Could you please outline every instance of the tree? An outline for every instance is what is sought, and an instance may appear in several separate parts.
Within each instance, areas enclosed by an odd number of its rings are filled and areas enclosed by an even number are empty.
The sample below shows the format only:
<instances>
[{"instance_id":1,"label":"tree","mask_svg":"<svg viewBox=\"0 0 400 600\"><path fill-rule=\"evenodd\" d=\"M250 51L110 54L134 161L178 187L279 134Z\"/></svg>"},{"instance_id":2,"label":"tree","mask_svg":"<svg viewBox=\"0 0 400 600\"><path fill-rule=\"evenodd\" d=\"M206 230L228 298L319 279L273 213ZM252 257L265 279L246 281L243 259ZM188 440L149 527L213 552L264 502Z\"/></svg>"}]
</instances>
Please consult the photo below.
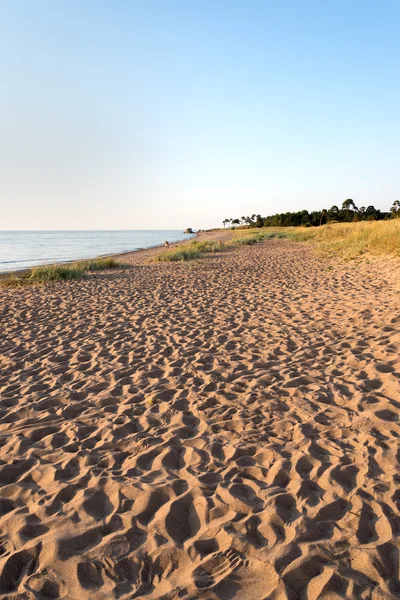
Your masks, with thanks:
<instances>
[{"instance_id":1,"label":"tree","mask_svg":"<svg viewBox=\"0 0 400 600\"><path fill-rule=\"evenodd\" d=\"M339 216L338 220L342 222L352 222L354 219L356 213L358 213L358 210L353 200L351 199L346 199L342 204L342 208L339 212Z\"/></svg>"},{"instance_id":2,"label":"tree","mask_svg":"<svg viewBox=\"0 0 400 600\"><path fill-rule=\"evenodd\" d=\"M358 209L352 199L346 199L343 203L341 208L334 204L330 209L325 209L313 211L303 210L295 212L278 213L264 217L262 215L254 213L250 216L233 219L226 219L226 223L230 223L235 226L240 224L247 223L249 227L297 227L301 226L310 227L308 226L317 227L329 222L345 222L349 223L364 220L380 220L394 218L400 218L400 200L394 202L390 212L383 212L371 205L366 208L363 206Z\"/></svg>"},{"instance_id":3,"label":"tree","mask_svg":"<svg viewBox=\"0 0 400 600\"><path fill-rule=\"evenodd\" d=\"M264 219L262 218L260 214L259 214L257 215L256 216L256 227L260 228L263 227L264 223Z\"/></svg>"},{"instance_id":4,"label":"tree","mask_svg":"<svg viewBox=\"0 0 400 600\"><path fill-rule=\"evenodd\" d=\"M358 212L358 210L353 200L351 199L347 199L343 202L342 207L342 209L345 210L353 210L357 212Z\"/></svg>"},{"instance_id":5,"label":"tree","mask_svg":"<svg viewBox=\"0 0 400 600\"><path fill-rule=\"evenodd\" d=\"M328 211L328 220L334 221L338 221L339 219L339 209L337 205L333 205Z\"/></svg>"},{"instance_id":6,"label":"tree","mask_svg":"<svg viewBox=\"0 0 400 600\"><path fill-rule=\"evenodd\" d=\"M400 202L399 200L395 200L393 203L393 204L390 211L393 218L400 218Z\"/></svg>"},{"instance_id":7,"label":"tree","mask_svg":"<svg viewBox=\"0 0 400 600\"><path fill-rule=\"evenodd\" d=\"M323 223L323 220L325 220L325 224L327 219L328 213L327 209L322 209L319 223L320 227Z\"/></svg>"},{"instance_id":8,"label":"tree","mask_svg":"<svg viewBox=\"0 0 400 600\"><path fill-rule=\"evenodd\" d=\"M377 220L378 216L378 212L375 208L375 207L371 205L367 207L365 211L365 216L367 220Z\"/></svg>"}]
</instances>

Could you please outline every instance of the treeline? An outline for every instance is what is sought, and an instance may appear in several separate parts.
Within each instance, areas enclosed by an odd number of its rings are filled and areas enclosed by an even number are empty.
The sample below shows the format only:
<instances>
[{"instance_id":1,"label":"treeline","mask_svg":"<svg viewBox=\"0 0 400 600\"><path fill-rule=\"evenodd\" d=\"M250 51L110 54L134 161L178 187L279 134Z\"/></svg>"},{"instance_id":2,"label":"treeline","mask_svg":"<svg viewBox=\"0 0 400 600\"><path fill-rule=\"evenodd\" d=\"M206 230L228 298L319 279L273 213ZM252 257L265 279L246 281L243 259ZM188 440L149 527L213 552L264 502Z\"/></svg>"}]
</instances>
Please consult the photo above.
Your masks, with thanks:
<instances>
[{"instance_id":1,"label":"treeline","mask_svg":"<svg viewBox=\"0 0 400 600\"><path fill-rule=\"evenodd\" d=\"M225 219L223 222L224 228L227 225L233 226L246 225L249 227L274 227L297 226L319 226L328 223L344 223L362 221L375 221L396 218L400 218L400 201L396 200L389 212L385 212L372 206L358 208L352 199L348 199L343 202L341 209L335 205L328 209L324 209L310 212L306 210L294 212L278 213L274 215L263 217L259 214L254 214L250 216L232 219Z\"/></svg>"}]
</instances>

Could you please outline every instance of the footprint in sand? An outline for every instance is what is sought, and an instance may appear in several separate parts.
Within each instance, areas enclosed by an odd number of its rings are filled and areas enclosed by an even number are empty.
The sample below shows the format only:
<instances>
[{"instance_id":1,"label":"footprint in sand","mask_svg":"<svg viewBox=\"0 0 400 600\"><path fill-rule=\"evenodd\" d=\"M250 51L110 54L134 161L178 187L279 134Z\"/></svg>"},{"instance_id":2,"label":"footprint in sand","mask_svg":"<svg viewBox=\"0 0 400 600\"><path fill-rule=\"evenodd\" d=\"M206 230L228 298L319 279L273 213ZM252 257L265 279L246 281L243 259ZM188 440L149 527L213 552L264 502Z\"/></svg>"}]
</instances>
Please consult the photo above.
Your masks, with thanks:
<instances>
[{"instance_id":1,"label":"footprint in sand","mask_svg":"<svg viewBox=\"0 0 400 600\"><path fill-rule=\"evenodd\" d=\"M6 559L1 568L0 577L0 594L3 598L3 594L10 598L15 597L12 593L17 592L21 584L25 582L27 577L32 575L36 567L39 556L43 545L40 543L33 547L16 552Z\"/></svg>"},{"instance_id":2,"label":"footprint in sand","mask_svg":"<svg viewBox=\"0 0 400 600\"><path fill-rule=\"evenodd\" d=\"M243 561L239 553L233 549L228 549L228 550L214 554L195 569L192 574L194 582L197 588L204 589L208 589L217 585L234 571L238 567L243 563Z\"/></svg>"},{"instance_id":3,"label":"footprint in sand","mask_svg":"<svg viewBox=\"0 0 400 600\"><path fill-rule=\"evenodd\" d=\"M32 593L34 598L38 600L61 599L67 595L68 591L67 585L65 583L56 572L49 568L46 568L41 571L31 576L25 585L25 588Z\"/></svg>"}]
</instances>

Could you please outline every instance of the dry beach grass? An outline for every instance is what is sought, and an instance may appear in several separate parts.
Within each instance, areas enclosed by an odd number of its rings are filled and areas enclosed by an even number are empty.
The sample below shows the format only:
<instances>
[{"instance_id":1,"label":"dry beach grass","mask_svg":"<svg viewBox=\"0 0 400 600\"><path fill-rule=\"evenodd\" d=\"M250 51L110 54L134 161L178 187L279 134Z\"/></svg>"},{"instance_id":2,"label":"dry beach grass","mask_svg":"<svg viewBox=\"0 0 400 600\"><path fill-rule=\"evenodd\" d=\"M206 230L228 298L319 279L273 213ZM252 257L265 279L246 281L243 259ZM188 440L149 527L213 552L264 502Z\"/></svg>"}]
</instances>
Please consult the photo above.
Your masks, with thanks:
<instances>
[{"instance_id":1,"label":"dry beach grass","mask_svg":"<svg viewBox=\"0 0 400 600\"><path fill-rule=\"evenodd\" d=\"M354 259L363 255L372 256L385 256L400 257L400 219L390 219L392 220L351 223L334 223L318 227L303 228L305 227L281 228L280 231L288 237L296 241L311 242L317 250L347 259Z\"/></svg>"},{"instance_id":2,"label":"dry beach grass","mask_svg":"<svg viewBox=\"0 0 400 600\"><path fill-rule=\"evenodd\" d=\"M399 307L398 266L388 261L356 264L321 261L309 246L274 238L256 244L235 246L190 263L153 262L159 249L123 256L131 268L91 273L85 279L46 286L1 289L2 354L0 448L0 597L28 599L65 598L70 600L122 598L287 600L352 598L393 599L399 596L400 477L399 426ZM217 232L211 237L228 241L230 232Z\"/></svg>"}]
</instances>

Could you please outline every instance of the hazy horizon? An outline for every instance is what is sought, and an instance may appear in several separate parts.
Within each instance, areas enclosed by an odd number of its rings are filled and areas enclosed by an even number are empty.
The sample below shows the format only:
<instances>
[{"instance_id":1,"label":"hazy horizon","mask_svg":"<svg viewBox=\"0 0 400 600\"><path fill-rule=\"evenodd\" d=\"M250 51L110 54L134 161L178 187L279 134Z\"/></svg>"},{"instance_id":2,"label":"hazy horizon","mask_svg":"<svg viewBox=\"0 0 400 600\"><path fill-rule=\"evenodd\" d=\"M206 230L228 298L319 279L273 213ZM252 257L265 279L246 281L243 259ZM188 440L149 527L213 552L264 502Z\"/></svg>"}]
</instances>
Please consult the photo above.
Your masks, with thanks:
<instances>
[{"instance_id":1,"label":"hazy horizon","mask_svg":"<svg viewBox=\"0 0 400 600\"><path fill-rule=\"evenodd\" d=\"M140 2L70 1L3 1L0 7L0 42L2 89L0 100L0 231L86 231L152 230L221 227L223 219L255 213L264 215L304 209L319 210L352 198L356 204L388 210L399 196L400 120L398 115L400 43L398 33L400 6L397 2L339 2L329 5L318 2L217 2L188 3L178 0Z\"/></svg>"}]
</instances>

